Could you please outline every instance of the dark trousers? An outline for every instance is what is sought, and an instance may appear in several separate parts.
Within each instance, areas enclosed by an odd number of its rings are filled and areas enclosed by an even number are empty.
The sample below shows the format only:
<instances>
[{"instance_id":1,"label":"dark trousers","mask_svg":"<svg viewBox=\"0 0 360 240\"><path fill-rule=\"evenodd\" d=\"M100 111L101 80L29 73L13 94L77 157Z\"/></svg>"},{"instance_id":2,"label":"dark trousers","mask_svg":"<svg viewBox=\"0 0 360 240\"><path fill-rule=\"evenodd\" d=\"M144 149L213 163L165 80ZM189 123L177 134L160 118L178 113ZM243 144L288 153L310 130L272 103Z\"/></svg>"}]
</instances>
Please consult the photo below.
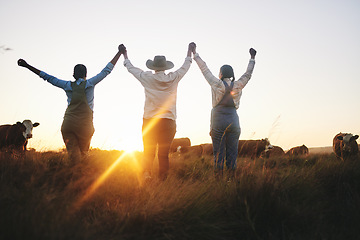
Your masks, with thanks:
<instances>
[{"instance_id":1,"label":"dark trousers","mask_svg":"<svg viewBox=\"0 0 360 240\"><path fill-rule=\"evenodd\" d=\"M143 119L142 135L143 139L144 151L144 158L143 167L146 172L152 173L152 167L153 163L156 153L156 149L158 146L158 152L157 152L159 164L159 178L164 179L167 177L169 169L169 151L170 147L175 135L176 131L176 122L173 120L165 118L153 118L149 119Z\"/></svg>"}]
</instances>

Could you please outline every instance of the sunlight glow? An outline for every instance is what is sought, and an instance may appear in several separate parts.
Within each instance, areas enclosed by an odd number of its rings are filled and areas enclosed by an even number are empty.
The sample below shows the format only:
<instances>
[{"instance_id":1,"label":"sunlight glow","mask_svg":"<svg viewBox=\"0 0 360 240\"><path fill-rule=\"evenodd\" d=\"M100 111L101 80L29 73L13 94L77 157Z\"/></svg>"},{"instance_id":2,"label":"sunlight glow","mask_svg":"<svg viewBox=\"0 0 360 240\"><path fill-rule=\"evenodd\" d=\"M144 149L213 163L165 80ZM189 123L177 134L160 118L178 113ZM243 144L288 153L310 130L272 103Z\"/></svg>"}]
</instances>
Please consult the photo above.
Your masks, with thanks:
<instances>
[{"instance_id":1,"label":"sunlight glow","mask_svg":"<svg viewBox=\"0 0 360 240\"><path fill-rule=\"evenodd\" d=\"M134 169L135 169L137 173L141 172L140 171L140 165L138 164L133 151L129 152L125 151L125 152L121 154L117 160L96 180L86 191L83 197L80 198L74 205L74 209L75 211L80 208L83 203L92 196L97 189L103 184L106 179L113 171L118 165L118 164L124 160L126 156L130 156L132 158L134 165ZM138 175L138 180L139 178L139 174L136 175Z\"/></svg>"},{"instance_id":2,"label":"sunlight glow","mask_svg":"<svg viewBox=\"0 0 360 240\"><path fill-rule=\"evenodd\" d=\"M142 144L141 137L135 136L131 134L127 134L129 135L125 138L127 139L117 140L118 141L114 140L113 142L114 146L112 147L118 150L123 150L127 152L140 151L142 151Z\"/></svg>"},{"instance_id":3,"label":"sunlight glow","mask_svg":"<svg viewBox=\"0 0 360 240\"><path fill-rule=\"evenodd\" d=\"M134 155L134 151L130 150L131 151L127 150L122 154L119 157L94 183L87 189L84 195L79 201L75 203L74 208L75 211L80 208L83 203L92 196L97 189L103 184L106 179L117 166L121 161L123 161L126 156L131 156L134 161L137 174L137 178L140 185L141 187L142 183L142 180L140 176L141 170L141 166L138 164L136 159ZM168 107L172 104L173 100L174 99L170 98L168 100L164 102L164 103L156 115L161 114L166 111L167 111ZM152 127L158 122L160 118L153 118L151 122L147 125L145 129L143 129L143 135L147 134ZM131 146L136 146L135 145L128 145L128 149L131 149Z\"/></svg>"}]
</instances>

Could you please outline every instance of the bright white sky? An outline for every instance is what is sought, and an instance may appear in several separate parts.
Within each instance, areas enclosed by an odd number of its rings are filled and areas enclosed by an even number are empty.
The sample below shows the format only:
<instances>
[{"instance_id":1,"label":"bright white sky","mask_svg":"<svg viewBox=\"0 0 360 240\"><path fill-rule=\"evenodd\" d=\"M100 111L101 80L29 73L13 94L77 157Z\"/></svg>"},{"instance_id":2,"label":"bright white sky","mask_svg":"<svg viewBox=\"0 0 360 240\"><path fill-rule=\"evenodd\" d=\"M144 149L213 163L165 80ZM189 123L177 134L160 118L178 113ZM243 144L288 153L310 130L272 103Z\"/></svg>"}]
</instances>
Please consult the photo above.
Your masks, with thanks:
<instances>
[{"instance_id":1,"label":"bright white sky","mask_svg":"<svg viewBox=\"0 0 360 240\"><path fill-rule=\"evenodd\" d=\"M86 64L89 78L95 75L114 57L120 42L126 45L130 59L134 65L146 70L145 61L157 55L164 55L175 64L175 70L181 66L186 55L188 43L194 41L201 56L215 75L223 64L231 64L238 78L245 72L249 58L248 48L253 47L258 51L253 77L243 91L238 113L242 130L240 139L259 139L268 137L272 144L281 146L285 149L304 144L309 147L330 146L334 135L341 131L360 135L360 26L360 0L300 0L296 1L278 0L273 1L205 0L200 1L184 0L123 1L119 0L88 1L64 0L59 1L37 0L0 0L0 46L10 47L12 51L0 50L0 124L14 123L25 119L40 122L40 126L35 129L28 146L43 151L64 148L60 129L66 106L66 96L64 91L44 81L28 70L17 66L17 59L23 58L30 64L61 79L72 80L73 67L78 63ZM122 56L111 74L95 87L94 125L96 130L92 140L92 147L104 149L142 149L141 130L144 101L143 86L124 68ZM179 83L177 106L177 137L189 137L193 145L211 142L209 134L211 103L211 90L194 61L189 71Z\"/></svg>"}]
</instances>

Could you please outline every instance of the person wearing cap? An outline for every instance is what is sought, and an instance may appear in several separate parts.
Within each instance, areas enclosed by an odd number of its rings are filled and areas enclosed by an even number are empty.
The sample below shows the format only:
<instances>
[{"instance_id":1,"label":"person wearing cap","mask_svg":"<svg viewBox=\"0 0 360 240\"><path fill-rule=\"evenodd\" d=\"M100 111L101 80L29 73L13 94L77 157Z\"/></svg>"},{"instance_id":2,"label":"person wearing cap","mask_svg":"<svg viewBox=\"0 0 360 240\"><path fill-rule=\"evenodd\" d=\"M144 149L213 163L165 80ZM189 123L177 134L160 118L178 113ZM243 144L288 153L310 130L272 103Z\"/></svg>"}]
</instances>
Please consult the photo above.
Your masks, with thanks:
<instances>
[{"instance_id":1,"label":"person wearing cap","mask_svg":"<svg viewBox=\"0 0 360 240\"><path fill-rule=\"evenodd\" d=\"M239 107L242 90L246 85L250 79L254 68L256 51L251 47L249 51L251 57L246 71L236 82L233 69L230 65L223 65L220 69L219 76L217 77L212 74L205 63L196 52L196 45L193 49L194 59L196 62L205 78L211 87L212 95L212 105L210 129L210 134L212 139L214 159L214 172L216 177L220 179L223 175L224 161L226 158L226 168L228 171L228 177L231 178L235 177L236 163L238 152L238 144L241 131L237 110Z\"/></svg>"},{"instance_id":2,"label":"person wearing cap","mask_svg":"<svg viewBox=\"0 0 360 240\"><path fill-rule=\"evenodd\" d=\"M178 83L184 76L189 69L192 62L191 53L195 43L190 43L188 47L187 56L184 63L179 69L173 72L165 73L165 71L174 67L173 62L166 60L166 56L155 56L153 60L147 60L146 66L153 71L144 71L139 68L133 66L128 58L127 51L124 46L121 50L124 56L124 65L133 76L140 81L145 90L145 102L143 118L142 135L144 148L143 171L143 176L145 180L151 178L153 161L156 154L156 147L158 147L159 171L158 175L161 180L166 180L169 169L169 150L176 132L176 103Z\"/></svg>"},{"instance_id":3,"label":"person wearing cap","mask_svg":"<svg viewBox=\"0 0 360 240\"><path fill-rule=\"evenodd\" d=\"M117 53L101 72L92 78L87 79L87 68L82 64L77 64L74 68L73 76L76 81L67 81L61 80L42 71L28 64L25 60L21 59L18 60L18 66L25 67L53 85L62 89L66 92L68 105L66 110L61 128L62 137L69 155L69 159L74 163L78 162L85 157L89 150L91 139L95 130L93 124L94 91L95 86L109 74L110 74L121 55L119 44Z\"/></svg>"}]
</instances>

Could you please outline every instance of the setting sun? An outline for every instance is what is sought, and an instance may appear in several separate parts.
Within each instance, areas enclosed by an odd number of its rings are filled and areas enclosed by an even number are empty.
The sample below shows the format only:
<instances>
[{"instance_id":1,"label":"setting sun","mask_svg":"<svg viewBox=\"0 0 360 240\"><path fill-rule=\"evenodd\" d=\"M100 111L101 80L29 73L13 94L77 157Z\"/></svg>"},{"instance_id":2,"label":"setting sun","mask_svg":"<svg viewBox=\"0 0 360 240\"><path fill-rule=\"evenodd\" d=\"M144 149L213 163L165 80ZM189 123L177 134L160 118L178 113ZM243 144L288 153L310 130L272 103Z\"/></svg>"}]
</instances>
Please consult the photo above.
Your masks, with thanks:
<instances>
[{"instance_id":1,"label":"setting sun","mask_svg":"<svg viewBox=\"0 0 360 240\"><path fill-rule=\"evenodd\" d=\"M174 70L181 66L185 58L188 44L194 40L198 51L213 73L217 73L224 63L233 66L236 79L244 73L249 57L248 49L252 47L258 50L257 61L252 78L244 89L238 112L241 129L240 139L256 139L269 138L270 142L285 149L304 144L310 147L331 146L334 135L341 131L359 134L359 111L353 111L354 104L359 102L358 90L360 86L358 79L359 33L357 24L359 3L351 1L347 4L329 4L300 1L290 4L278 4L282 7L272 12L274 3L228 1L227 18L215 18L208 14L198 15L202 19L201 32L197 24L182 24L188 11L186 2L165 3L155 6L144 2L140 16L132 13L140 6L132 2L125 4L111 2L112 7L102 11L104 4L86 5L90 15L100 14L98 18L78 19L76 8L65 8L74 4L70 1L48 2L36 5L26 1L6 1L1 9L2 35L0 46L0 61L3 85L0 91L1 124L11 124L28 119L40 123L28 143L28 147L40 151L60 150L65 148L61 133L62 122L67 105L66 96L63 90L53 86L16 65L18 58L24 58L40 70L64 80L71 81L74 66L80 62L88 68L87 78L95 76L111 60L119 44L125 44L133 64L146 71L146 61L157 55L163 55L174 63ZM143 86L123 66L124 57L122 55L110 75L96 86L94 100L94 122L95 132L91 141L91 147L108 150L143 151L141 133L145 96ZM191 67L179 83L176 102L176 138L188 137L193 145L212 142L209 134L212 90L193 60ZM176 26L176 35L163 31L154 32L153 27L144 27L145 19L151 19L155 22L163 22L163 14L154 15L159 6L166 11L168 7L178 9L162 27L169 29ZM234 37L224 38L222 34L212 35L214 29L233 33ZM222 7L222 1L208 4L215 12ZM203 2L191 1L192 9L203 9ZM58 9L59 14L69 16L65 19L53 17L52 9ZM249 21L256 14L267 21ZM24 22L37 27L37 32L30 31ZM334 97L339 93L346 93L346 105L342 98ZM334 109L341 109L347 115L334 114ZM113 24L121 24L129 21L133 22L114 29ZM32 12L33 7L42 13L41 18ZM86 40L67 36L92 36ZM316 64L308 58L316 52ZM97 29L95 35L93 26L105 26ZM274 121L278 122L276 129L272 129ZM246 9L239 16L238 9ZM346 50L335 46L349 46ZM280 33L289 33L285 39ZM300 22L304 14L309 17ZM134 32L134 26L142 30Z\"/></svg>"},{"instance_id":2,"label":"setting sun","mask_svg":"<svg viewBox=\"0 0 360 240\"><path fill-rule=\"evenodd\" d=\"M140 151L144 150L143 149L142 140L140 136L135 135L131 135L129 134L126 138L113 140L111 143L112 146L109 146L110 148L118 150L123 150L127 152Z\"/></svg>"},{"instance_id":3,"label":"setting sun","mask_svg":"<svg viewBox=\"0 0 360 240\"><path fill-rule=\"evenodd\" d=\"M2 0L0 6L1 37L0 42L0 239L69 239L73 240L96 239L195 239L199 240L232 239L359 239L360 195L360 116L360 41L360 0L339 1L282 0L272 1L192 1L88 1Z\"/></svg>"}]
</instances>

